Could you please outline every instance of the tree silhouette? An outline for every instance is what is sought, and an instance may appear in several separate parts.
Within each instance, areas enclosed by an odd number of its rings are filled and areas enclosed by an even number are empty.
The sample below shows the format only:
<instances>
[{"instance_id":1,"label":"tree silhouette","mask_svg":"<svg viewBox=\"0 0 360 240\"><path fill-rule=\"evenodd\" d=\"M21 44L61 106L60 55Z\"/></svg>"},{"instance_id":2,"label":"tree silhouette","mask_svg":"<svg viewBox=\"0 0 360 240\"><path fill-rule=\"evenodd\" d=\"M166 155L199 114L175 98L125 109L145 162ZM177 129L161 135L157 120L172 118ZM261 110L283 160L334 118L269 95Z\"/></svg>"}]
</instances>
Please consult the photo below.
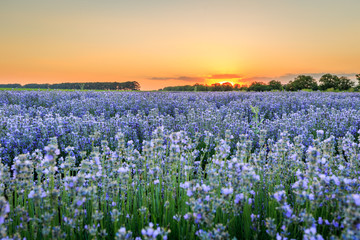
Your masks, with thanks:
<instances>
[{"instance_id":1,"label":"tree silhouette","mask_svg":"<svg viewBox=\"0 0 360 240\"><path fill-rule=\"evenodd\" d=\"M344 76L343 76L339 78L339 84L337 89L340 90L347 90L354 86L356 84L353 82L348 78Z\"/></svg>"},{"instance_id":2,"label":"tree silhouette","mask_svg":"<svg viewBox=\"0 0 360 240\"><path fill-rule=\"evenodd\" d=\"M233 90L233 86L230 82L226 82L221 85L222 86L222 90L225 91L232 91Z\"/></svg>"},{"instance_id":3,"label":"tree silhouette","mask_svg":"<svg viewBox=\"0 0 360 240\"><path fill-rule=\"evenodd\" d=\"M358 82L359 87L360 85L360 74L358 74L357 73L356 78Z\"/></svg>"},{"instance_id":4,"label":"tree silhouette","mask_svg":"<svg viewBox=\"0 0 360 240\"><path fill-rule=\"evenodd\" d=\"M271 80L268 85L269 85L270 90L282 90L283 88L283 87L280 81L272 80Z\"/></svg>"},{"instance_id":5,"label":"tree silhouette","mask_svg":"<svg viewBox=\"0 0 360 240\"><path fill-rule=\"evenodd\" d=\"M320 90L325 90L330 88L339 89L340 79L338 76L330 74L324 74L319 80L320 84L319 86Z\"/></svg>"},{"instance_id":6,"label":"tree silhouette","mask_svg":"<svg viewBox=\"0 0 360 240\"><path fill-rule=\"evenodd\" d=\"M293 80L295 81L290 81L287 85L287 90L294 91L305 89L308 89L317 90L318 87L316 82L314 78L312 76L304 75L299 75Z\"/></svg>"},{"instance_id":7,"label":"tree silhouette","mask_svg":"<svg viewBox=\"0 0 360 240\"><path fill-rule=\"evenodd\" d=\"M19 84L1 84L0 87L5 88L18 88L23 87L23 88L46 89L63 89L86 90L140 90L140 85L138 82L134 81L129 81L127 82L97 82L75 83L70 83L48 84L27 84L23 86Z\"/></svg>"},{"instance_id":8,"label":"tree silhouette","mask_svg":"<svg viewBox=\"0 0 360 240\"><path fill-rule=\"evenodd\" d=\"M269 86L262 82L253 82L247 90L250 91L268 91L270 90Z\"/></svg>"}]
</instances>

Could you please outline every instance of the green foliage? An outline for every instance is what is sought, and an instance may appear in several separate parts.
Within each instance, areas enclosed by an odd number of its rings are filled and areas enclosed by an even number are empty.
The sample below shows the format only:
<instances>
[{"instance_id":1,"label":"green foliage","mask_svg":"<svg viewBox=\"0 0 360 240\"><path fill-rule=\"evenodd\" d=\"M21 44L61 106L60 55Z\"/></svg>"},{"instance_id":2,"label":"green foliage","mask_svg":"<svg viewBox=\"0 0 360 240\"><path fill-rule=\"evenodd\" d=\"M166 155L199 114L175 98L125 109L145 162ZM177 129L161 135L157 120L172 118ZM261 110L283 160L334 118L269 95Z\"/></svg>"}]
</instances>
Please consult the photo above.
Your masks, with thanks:
<instances>
[{"instance_id":1,"label":"green foliage","mask_svg":"<svg viewBox=\"0 0 360 240\"><path fill-rule=\"evenodd\" d=\"M268 85L269 85L270 89L273 90L283 90L283 87L280 81L272 80L271 80Z\"/></svg>"},{"instance_id":2,"label":"green foliage","mask_svg":"<svg viewBox=\"0 0 360 240\"><path fill-rule=\"evenodd\" d=\"M248 89L248 91L256 91L258 92L267 91L271 90L269 86L262 82L253 82Z\"/></svg>"},{"instance_id":3,"label":"green foliage","mask_svg":"<svg viewBox=\"0 0 360 240\"><path fill-rule=\"evenodd\" d=\"M310 89L302 89L302 91L308 92L312 92L314 90Z\"/></svg>"},{"instance_id":4,"label":"green foliage","mask_svg":"<svg viewBox=\"0 0 360 240\"><path fill-rule=\"evenodd\" d=\"M317 83L313 77L312 76L304 75L299 75L293 80L295 81L290 81L287 85L287 89L285 90L292 91L296 91L304 89L308 89L317 90L318 88Z\"/></svg>"},{"instance_id":5,"label":"green foliage","mask_svg":"<svg viewBox=\"0 0 360 240\"><path fill-rule=\"evenodd\" d=\"M329 74L325 74L319 79L320 84L319 86L320 90L333 89L341 91L348 90L352 87L354 86L354 82L353 82L348 78L343 76L341 77L337 77L339 76Z\"/></svg>"},{"instance_id":6,"label":"green foliage","mask_svg":"<svg viewBox=\"0 0 360 240\"><path fill-rule=\"evenodd\" d=\"M353 82L348 78L343 76L339 78L339 82L338 89L341 90L347 90L354 86L355 85L354 82Z\"/></svg>"},{"instance_id":7,"label":"green foliage","mask_svg":"<svg viewBox=\"0 0 360 240\"><path fill-rule=\"evenodd\" d=\"M220 86L222 87L224 91L232 91L233 89L233 85L231 83L227 82L224 83Z\"/></svg>"},{"instance_id":8,"label":"green foliage","mask_svg":"<svg viewBox=\"0 0 360 240\"><path fill-rule=\"evenodd\" d=\"M319 80L320 84L319 86L320 90L325 90L331 88L337 89L338 87L339 81L339 77L335 75L329 74L324 74Z\"/></svg>"},{"instance_id":9,"label":"green foliage","mask_svg":"<svg viewBox=\"0 0 360 240\"><path fill-rule=\"evenodd\" d=\"M357 73L356 78L358 81L359 86L360 84L360 74L358 74Z\"/></svg>"},{"instance_id":10,"label":"green foliage","mask_svg":"<svg viewBox=\"0 0 360 240\"><path fill-rule=\"evenodd\" d=\"M256 106L254 106L250 105L251 110L254 114L252 121L253 124L251 126L254 130L255 133L258 134L260 133L260 126L262 123L264 119L261 119L260 121L259 111L260 111L258 107Z\"/></svg>"},{"instance_id":11,"label":"green foliage","mask_svg":"<svg viewBox=\"0 0 360 240\"><path fill-rule=\"evenodd\" d=\"M330 88L326 89L326 92L334 92L336 90L333 88Z\"/></svg>"},{"instance_id":12,"label":"green foliage","mask_svg":"<svg viewBox=\"0 0 360 240\"><path fill-rule=\"evenodd\" d=\"M219 83L215 83L209 86L210 85L205 85L197 83L192 86L190 85L178 86L174 86L166 87L160 90L161 91L197 91L195 92L202 91L228 91L239 90L242 88L237 84L236 83L233 87L232 83L226 82L222 84Z\"/></svg>"},{"instance_id":13,"label":"green foliage","mask_svg":"<svg viewBox=\"0 0 360 240\"><path fill-rule=\"evenodd\" d=\"M358 91L356 92L360 91L360 74L356 74L356 77L355 75L357 82L358 80L358 84L354 89L354 91Z\"/></svg>"},{"instance_id":14,"label":"green foliage","mask_svg":"<svg viewBox=\"0 0 360 240\"><path fill-rule=\"evenodd\" d=\"M10 89L15 88L19 88L23 87L19 84L0 84L0 88L9 88Z\"/></svg>"}]
</instances>

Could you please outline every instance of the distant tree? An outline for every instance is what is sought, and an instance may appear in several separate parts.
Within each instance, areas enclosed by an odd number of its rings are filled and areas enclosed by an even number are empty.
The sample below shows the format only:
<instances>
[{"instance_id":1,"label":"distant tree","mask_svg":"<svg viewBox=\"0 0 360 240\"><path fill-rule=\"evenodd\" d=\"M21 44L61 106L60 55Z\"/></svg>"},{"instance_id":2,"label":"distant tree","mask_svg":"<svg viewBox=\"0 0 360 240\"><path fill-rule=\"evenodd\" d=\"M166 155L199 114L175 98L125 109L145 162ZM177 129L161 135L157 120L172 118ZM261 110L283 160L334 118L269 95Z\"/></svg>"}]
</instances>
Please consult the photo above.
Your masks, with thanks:
<instances>
[{"instance_id":1,"label":"distant tree","mask_svg":"<svg viewBox=\"0 0 360 240\"><path fill-rule=\"evenodd\" d=\"M356 74L355 76L357 81L358 82L356 87L355 88L356 91L360 91L360 74Z\"/></svg>"},{"instance_id":2,"label":"distant tree","mask_svg":"<svg viewBox=\"0 0 360 240\"><path fill-rule=\"evenodd\" d=\"M132 81L130 85L131 86L129 90L134 90L139 91L140 89L140 84L136 81Z\"/></svg>"},{"instance_id":3,"label":"distant tree","mask_svg":"<svg viewBox=\"0 0 360 240\"><path fill-rule=\"evenodd\" d=\"M325 90L330 88L339 89L339 86L340 80L338 76L330 74L324 74L319 80L320 83L319 88L321 90Z\"/></svg>"},{"instance_id":4,"label":"distant tree","mask_svg":"<svg viewBox=\"0 0 360 240\"><path fill-rule=\"evenodd\" d=\"M53 84L49 85L49 88L54 89L73 89L100 90L140 90L140 85L138 82L134 81L130 81L126 82L95 82L75 83L67 83Z\"/></svg>"},{"instance_id":5,"label":"distant tree","mask_svg":"<svg viewBox=\"0 0 360 240\"><path fill-rule=\"evenodd\" d=\"M234 84L233 88L234 90L239 91L241 87L240 84Z\"/></svg>"},{"instance_id":6,"label":"distant tree","mask_svg":"<svg viewBox=\"0 0 360 240\"><path fill-rule=\"evenodd\" d=\"M357 73L356 78L358 82L359 87L360 85L360 74L358 74Z\"/></svg>"},{"instance_id":7,"label":"distant tree","mask_svg":"<svg viewBox=\"0 0 360 240\"><path fill-rule=\"evenodd\" d=\"M198 84L198 83L194 85L197 87L197 91L207 91L207 86L202 84Z\"/></svg>"},{"instance_id":8,"label":"distant tree","mask_svg":"<svg viewBox=\"0 0 360 240\"><path fill-rule=\"evenodd\" d=\"M303 89L308 89L317 90L318 87L316 82L314 78L311 76L303 75L299 75L293 80L295 81L290 81L287 85L287 90L294 91L300 90Z\"/></svg>"},{"instance_id":9,"label":"distant tree","mask_svg":"<svg viewBox=\"0 0 360 240\"><path fill-rule=\"evenodd\" d=\"M262 82L253 82L248 88L247 90L250 91L267 91L269 90L269 86Z\"/></svg>"},{"instance_id":10,"label":"distant tree","mask_svg":"<svg viewBox=\"0 0 360 240\"><path fill-rule=\"evenodd\" d=\"M194 90L195 92L199 91L198 88L200 84L196 83L195 85L194 83Z\"/></svg>"},{"instance_id":11,"label":"distant tree","mask_svg":"<svg viewBox=\"0 0 360 240\"><path fill-rule=\"evenodd\" d=\"M272 90L282 90L283 88L283 87L280 81L272 80L271 80L268 85L271 91Z\"/></svg>"},{"instance_id":12,"label":"distant tree","mask_svg":"<svg viewBox=\"0 0 360 240\"><path fill-rule=\"evenodd\" d=\"M80 87L79 83L61 83L57 84L53 84L49 85L49 88L52 89L80 89Z\"/></svg>"},{"instance_id":13,"label":"distant tree","mask_svg":"<svg viewBox=\"0 0 360 240\"><path fill-rule=\"evenodd\" d=\"M19 84L0 84L0 88L20 88L23 87Z\"/></svg>"},{"instance_id":14,"label":"distant tree","mask_svg":"<svg viewBox=\"0 0 360 240\"><path fill-rule=\"evenodd\" d=\"M215 83L211 85L212 89L212 91L221 91L222 90L221 85L220 83Z\"/></svg>"},{"instance_id":15,"label":"distant tree","mask_svg":"<svg viewBox=\"0 0 360 240\"><path fill-rule=\"evenodd\" d=\"M240 86L239 84L235 84L234 87L231 83L227 82L222 84L218 83L215 83L210 86L197 83L192 86L188 85L180 86L174 86L166 87L162 89L159 89L159 91L233 91L235 90L240 91L244 91L248 90L246 85ZM260 90L258 91L264 91L264 89ZM266 84L265 87L269 87Z\"/></svg>"},{"instance_id":16,"label":"distant tree","mask_svg":"<svg viewBox=\"0 0 360 240\"><path fill-rule=\"evenodd\" d=\"M41 89L45 89L49 88L49 84L27 84L22 87L27 88Z\"/></svg>"},{"instance_id":17,"label":"distant tree","mask_svg":"<svg viewBox=\"0 0 360 240\"><path fill-rule=\"evenodd\" d=\"M292 79L291 81L288 82L290 83L285 84L284 87L286 91L296 91L295 86L293 83Z\"/></svg>"},{"instance_id":18,"label":"distant tree","mask_svg":"<svg viewBox=\"0 0 360 240\"><path fill-rule=\"evenodd\" d=\"M239 90L242 91L248 91L248 86L246 85L242 85Z\"/></svg>"},{"instance_id":19,"label":"distant tree","mask_svg":"<svg viewBox=\"0 0 360 240\"><path fill-rule=\"evenodd\" d=\"M337 89L340 90L347 90L354 86L356 84L353 82L348 78L344 76L343 76L339 78L339 84Z\"/></svg>"},{"instance_id":20,"label":"distant tree","mask_svg":"<svg viewBox=\"0 0 360 240\"><path fill-rule=\"evenodd\" d=\"M226 82L221 85L222 86L222 90L225 91L232 91L233 90L233 86L230 82Z\"/></svg>"},{"instance_id":21,"label":"distant tree","mask_svg":"<svg viewBox=\"0 0 360 240\"><path fill-rule=\"evenodd\" d=\"M164 89L159 89L159 91L174 91L174 87L170 86L166 87L162 88Z\"/></svg>"}]
</instances>

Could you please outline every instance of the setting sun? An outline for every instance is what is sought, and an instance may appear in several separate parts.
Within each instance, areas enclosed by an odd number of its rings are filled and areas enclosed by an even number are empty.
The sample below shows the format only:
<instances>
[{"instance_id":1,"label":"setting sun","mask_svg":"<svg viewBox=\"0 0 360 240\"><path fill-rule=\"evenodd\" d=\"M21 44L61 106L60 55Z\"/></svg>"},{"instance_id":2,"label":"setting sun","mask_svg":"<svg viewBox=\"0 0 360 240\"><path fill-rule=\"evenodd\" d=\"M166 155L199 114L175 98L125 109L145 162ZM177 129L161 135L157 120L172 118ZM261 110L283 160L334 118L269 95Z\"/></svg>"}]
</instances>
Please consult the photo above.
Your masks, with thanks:
<instances>
[{"instance_id":1,"label":"setting sun","mask_svg":"<svg viewBox=\"0 0 360 240\"><path fill-rule=\"evenodd\" d=\"M233 85L237 84L231 81L220 81L222 82L217 82L221 84L227 83L231 83L229 84Z\"/></svg>"},{"instance_id":2,"label":"setting sun","mask_svg":"<svg viewBox=\"0 0 360 240\"><path fill-rule=\"evenodd\" d=\"M212 74L214 75L209 75L205 78L204 82L209 85L217 83L221 84L221 85L225 83L229 83L233 86L236 84L241 84L240 80L242 79L242 75L236 74Z\"/></svg>"}]
</instances>

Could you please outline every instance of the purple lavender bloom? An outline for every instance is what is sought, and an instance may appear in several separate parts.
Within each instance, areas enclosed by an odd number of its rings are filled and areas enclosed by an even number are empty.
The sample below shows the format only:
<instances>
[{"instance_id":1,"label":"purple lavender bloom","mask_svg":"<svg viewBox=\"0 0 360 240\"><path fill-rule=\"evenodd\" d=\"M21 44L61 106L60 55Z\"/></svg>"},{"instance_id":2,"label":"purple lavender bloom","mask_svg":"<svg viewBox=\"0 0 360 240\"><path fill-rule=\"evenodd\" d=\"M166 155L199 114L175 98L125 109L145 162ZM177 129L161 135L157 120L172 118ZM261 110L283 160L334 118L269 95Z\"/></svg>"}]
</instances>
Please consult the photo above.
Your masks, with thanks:
<instances>
[{"instance_id":1,"label":"purple lavender bloom","mask_svg":"<svg viewBox=\"0 0 360 240\"><path fill-rule=\"evenodd\" d=\"M126 167L120 167L117 172L120 173L125 173L129 171L130 170Z\"/></svg>"},{"instance_id":2,"label":"purple lavender bloom","mask_svg":"<svg viewBox=\"0 0 360 240\"><path fill-rule=\"evenodd\" d=\"M180 183L180 187L186 189L190 187L190 182L186 182L184 183Z\"/></svg>"},{"instance_id":3,"label":"purple lavender bloom","mask_svg":"<svg viewBox=\"0 0 360 240\"><path fill-rule=\"evenodd\" d=\"M360 206L360 194L352 194L352 197L356 206Z\"/></svg>"},{"instance_id":4,"label":"purple lavender bloom","mask_svg":"<svg viewBox=\"0 0 360 240\"><path fill-rule=\"evenodd\" d=\"M314 193L313 195L312 193L308 195L310 201L314 200L315 198Z\"/></svg>"},{"instance_id":5,"label":"purple lavender bloom","mask_svg":"<svg viewBox=\"0 0 360 240\"><path fill-rule=\"evenodd\" d=\"M188 188L187 192L187 196L191 197L193 194L193 193L190 188L189 190Z\"/></svg>"},{"instance_id":6,"label":"purple lavender bloom","mask_svg":"<svg viewBox=\"0 0 360 240\"><path fill-rule=\"evenodd\" d=\"M234 193L233 192L233 188L229 187L231 188L222 188L221 190L222 194L227 195Z\"/></svg>"},{"instance_id":7,"label":"purple lavender bloom","mask_svg":"<svg viewBox=\"0 0 360 240\"><path fill-rule=\"evenodd\" d=\"M81 198L83 199L78 200L76 203L76 204L79 208L85 201L85 198Z\"/></svg>"},{"instance_id":8,"label":"purple lavender bloom","mask_svg":"<svg viewBox=\"0 0 360 240\"><path fill-rule=\"evenodd\" d=\"M34 190L31 190L29 194L28 193L28 198L31 199L33 198L35 194Z\"/></svg>"},{"instance_id":9,"label":"purple lavender bloom","mask_svg":"<svg viewBox=\"0 0 360 240\"><path fill-rule=\"evenodd\" d=\"M285 196L285 191L283 190L281 191L277 191L279 192L274 193L274 195L273 195L275 199L279 202L282 201L282 200Z\"/></svg>"},{"instance_id":10,"label":"purple lavender bloom","mask_svg":"<svg viewBox=\"0 0 360 240\"><path fill-rule=\"evenodd\" d=\"M316 231L316 226L314 225L308 229L306 229L305 228L304 233L309 235L312 234L310 235L315 235L317 230Z\"/></svg>"},{"instance_id":11,"label":"purple lavender bloom","mask_svg":"<svg viewBox=\"0 0 360 240\"><path fill-rule=\"evenodd\" d=\"M199 221L200 221L202 217L201 213L196 213L198 214L194 213L195 223L199 223Z\"/></svg>"},{"instance_id":12,"label":"purple lavender bloom","mask_svg":"<svg viewBox=\"0 0 360 240\"><path fill-rule=\"evenodd\" d=\"M335 228L338 228L339 227L339 223L337 221L333 220L332 223Z\"/></svg>"},{"instance_id":13,"label":"purple lavender bloom","mask_svg":"<svg viewBox=\"0 0 360 240\"><path fill-rule=\"evenodd\" d=\"M211 190L210 186L208 186L204 184L202 184L202 190L205 192L207 192Z\"/></svg>"},{"instance_id":14,"label":"purple lavender bloom","mask_svg":"<svg viewBox=\"0 0 360 240\"><path fill-rule=\"evenodd\" d=\"M244 198L244 194L242 193L238 194L235 196L234 202L235 204L239 204Z\"/></svg>"}]
</instances>

